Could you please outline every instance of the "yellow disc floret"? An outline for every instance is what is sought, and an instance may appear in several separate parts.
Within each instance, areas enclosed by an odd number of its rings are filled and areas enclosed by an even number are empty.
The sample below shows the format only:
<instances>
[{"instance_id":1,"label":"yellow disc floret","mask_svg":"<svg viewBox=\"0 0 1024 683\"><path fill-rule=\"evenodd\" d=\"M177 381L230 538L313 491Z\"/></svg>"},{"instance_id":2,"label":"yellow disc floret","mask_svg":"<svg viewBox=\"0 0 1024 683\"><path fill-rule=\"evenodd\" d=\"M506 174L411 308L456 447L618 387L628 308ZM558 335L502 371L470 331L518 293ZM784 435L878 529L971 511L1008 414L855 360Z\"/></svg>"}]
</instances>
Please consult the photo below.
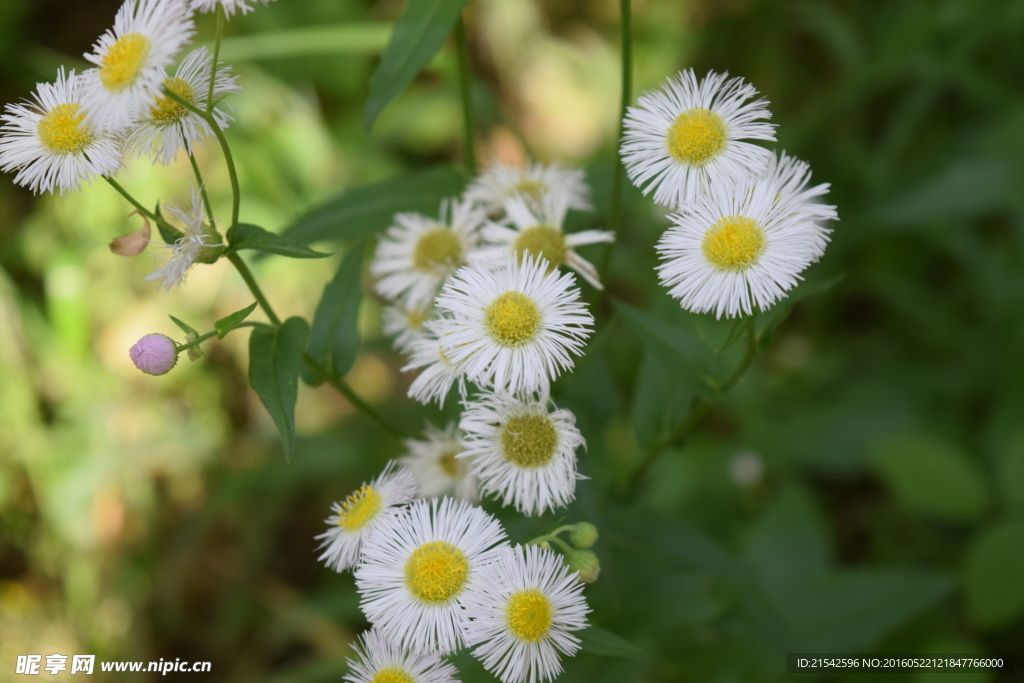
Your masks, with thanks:
<instances>
[{"instance_id":1,"label":"yellow disc floret","mask_svg":"<svg viewBox=\"0 0 1024 683\"><path fill-rule=\"evenodd\" d=\"M527 296L517 291L509 291L496 298L485 310L485 325L492 338L501 346L510 347L518 347L532 340L540 330L542 319L540 311L535 302Z\"/></svg>"},{"instance_id":2,"label":"yellow disc floret","mask_svg":"<svg viewBox=\"0 0 1024 683\"><path fill-rule=\"evenodd\" d=\"M511 194L520 196L528 202L535 204L540 204L544 196L548 191L548 186L543 182L539 180L534 180L524 176L524 178L514 185Z\"/></svg>"},{"instance_id":3,"label":"yellow disc floret","mask_svg":"<svg viewBox=\"0 0 1024 683\"><path fill-rule=\"evenodd\" d=\"M513 594L510 598L506 607L506 618L508 627L512 634L522 640L529 642L536 642L546 637L551 624L553 611L549 600L539 589L527 589Z\"/></svg>"},{"instance_id":4,"label":"yellow disc floret","mask_svg":"<svg viewBox=\"0 0 1024 683\"><path fill-rule=\"evenodd\" d=\"M150 51L151 45L149 38L137 33L130 33L121 37L108 47L99 69L99 77L102 85L108 90L114 92L119 92L133 85L141 72Z\"/></svg>"},{"instance_id":5,"label":"yellow disc floret","mask_svg":"<svg viewBox=\"0 0 1024 683\"><path fill-rule=\"evenodd\" d=\"M368 683L415 683L415 679L403 669L396 667L386 667L376 672L373 679Z\"/></svg>"},{"instance_id":6,"label":"yellow disc floret","mask_svg":"<svg viewBox=\"0 0 1024 683\"><path fill-rule=\"evenodd\" d=\"M460 451L450 450L442 454L439 459L439 465L446 474L451 477L455 477L458 472L458 463L456 457Z\"/></svg>"},{"instance_id":7,"label":"yellow disc floret","mask_svg":"<svg viewBox=\"0 0 1024 683\"><path fill-rule=\"evenodd\" d=\"M550 418L546 415L525 414L513 417L505 424L500 435L500 439L504 455L509 462L524 468L535 468L547 464L555 454L558 438L557 432Z\"/></svg>"},{"instance_id":8,"label":"yellow disc floret","mask_svg":"<svg viewBox=\"0 0 1024 683\"><path fill-rule=\"evenodd\" d=\"M548 262L548 273L557 267L565 264L568 248L563 232L552 226L542 224L533 226L523 231L516 240L514 244L514 251L520 259L525 252L530 252L536 258L545 258Z\"/></svg>"},{"instance_id":9,"label":"yellow disc floret","mask_svg":"<svg viewBox=\"0 0 1024 683\"><path fill-rule=\"evenodd\" d=\"M722 117L706 108L693 108L679 115L669 129L667 137L667 146L671 155L680 161L693 166L702 166L722 152L727 142L727 131Z\"/></svg>"},{"instance_id":10,"label":"yellow disc floret","mask_svg":"<svg viewBox=\"0 0 1024 683\"><path fill-rule=\"evenodd\" d=\"M159 125L172 125L188 114L188 110L184 106L166 96L159 96L154 104L150 109L150 118ZM194 105L196 100L194 90L188 82L180 78L175 77L164 79L163 86L188 103Z\"/></svg>"},{"instance_id":11,"label":"yellow disc floret","mask_svg":"<svg viewBox=\"0 0 1024 683\"><path fill-rule=\"evenodd\" d=\"M37 128L37 135L40 142L46 149L61 154L77 154L83 152L88 145L93 141L94 137L83 123L85 114L78 103L66 103L55 106L46 113L40 121Z\"/></svg>"},{"instance_id":12,"label":"yellow disc floret","mask_svg":"<svg viewBox=\"0 0 1024 683\"><path fill-rule=\"evenodd\" d=\"M370 486L366 485L349 495L341 507L341 511L338 514L338 525L351 532L361 529L379 513L382 507L382 496Z\"/></svg>"},{"instance_id":13,"label":"yellow disc floret","mask_svg":"<svg viewBox=\"0 0 1024 683\"><path fill-rule=\"evenodd\" d=\"M438 227L427 231L419 239L414 249L413 256L414 267L418 270L426 272L435 272L439 270L449 270L459 265L462 258L462 245L458 236L450 229L446 227Z\"/></svg>"},{"instance_id":14,"label":"yellow disc floret","mask_svg":"<svg viewBox=\"0 0 1024 683\"><path fill-rule=\"evenodd\" d=\"M440 604L449 602L461 592L469 576L469 563L464 554L453 544L443 541L434 541L422 545L411 554L405 565L405 583L412 594L421 601L431 604Z\"/></svg>"},{"instance_id":15,"label":"yellow disc floret","mask_svg":"<svg viewBox=\"0 0 1024 683\"><path fill-rule=\"evenodd\" d=\"M765 244L764 231L756 221L742 216L730 216L723 218L708 229L704 236L701 246L704 256L713 267L719 270L735 272L742 272L755 264L764 250Z\"/></svg>"}]
</instances>

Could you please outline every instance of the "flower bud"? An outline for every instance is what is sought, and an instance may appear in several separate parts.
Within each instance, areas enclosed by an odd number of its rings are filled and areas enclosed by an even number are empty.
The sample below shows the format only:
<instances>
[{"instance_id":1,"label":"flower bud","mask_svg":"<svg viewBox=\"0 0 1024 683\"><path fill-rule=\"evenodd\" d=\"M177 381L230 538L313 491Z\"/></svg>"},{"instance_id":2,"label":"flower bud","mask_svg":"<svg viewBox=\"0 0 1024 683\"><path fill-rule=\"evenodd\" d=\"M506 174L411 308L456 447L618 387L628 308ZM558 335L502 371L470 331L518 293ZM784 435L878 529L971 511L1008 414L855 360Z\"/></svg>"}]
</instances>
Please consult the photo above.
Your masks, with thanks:
<instances>
[{"instance_id":1,"label":"flower bud","mask_svg":"<svg viewBox=\"0 0 1024 683\"><path fill-rule=\"evenodd\" d=\"M144 336L130 349L129 354L133 362L139 370L151 375L162 375L170 371L176 363L177 357L177 347L174 341L162 334L155 333Z\"/></svg>"},{"instance_id":2,"label":"flower bud","mask_svg":"<svg viewBox=\"0 0 1024 683\"><path fill-rule=\"evenodd\" d=\"M585 583L591 583L597 580L600 570L600 563L595 553L589 550L579 550L564 553L569 569L578 572L579 576L579 580Z\"/></svg>"},{"instance_id":3,"label":"flower bud","mask_svg":"<svg viewBox=\"0 0 1024 683\"><path fill-rule=\"evenodd\" d=\"M595 544L599 536L596 526L588 522L578 522L570 532L569 541L578 548L590 548Z\"/></svg>"}]
</instances>

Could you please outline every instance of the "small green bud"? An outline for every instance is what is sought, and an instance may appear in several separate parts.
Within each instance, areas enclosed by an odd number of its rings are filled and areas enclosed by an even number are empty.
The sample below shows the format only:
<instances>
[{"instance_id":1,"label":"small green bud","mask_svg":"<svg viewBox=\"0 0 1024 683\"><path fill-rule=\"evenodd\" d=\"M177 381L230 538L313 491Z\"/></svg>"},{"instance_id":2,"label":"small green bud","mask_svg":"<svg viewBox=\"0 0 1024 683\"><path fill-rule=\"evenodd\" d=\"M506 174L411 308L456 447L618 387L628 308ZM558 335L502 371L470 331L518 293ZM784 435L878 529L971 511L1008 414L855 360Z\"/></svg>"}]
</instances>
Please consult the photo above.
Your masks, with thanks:
<instances>
[{"instance_id":1,"label":"small green bud","mask_svg":"<svg viewBox=\"0 0 1024 683\"><path fill-rule=\"evenodd\" d=\"M565 553L566 560L570 570L579 572L579 580L585 583L592 583L597 580L600 570L600 563L595 553L589 550L579 550Z\"/></svg>"},{"instance_id":2,"label":"small green bud","mask_svg":"<svg viewBox=\"0 0 1024 683\"><path fill-rule=\"evenodd\" d=\"M569 537L570 541L578 548L589 548L593 546L599 538L599 534L596 526L588 522L578 522L571 531Z\"/></svg>"}]
</instances>

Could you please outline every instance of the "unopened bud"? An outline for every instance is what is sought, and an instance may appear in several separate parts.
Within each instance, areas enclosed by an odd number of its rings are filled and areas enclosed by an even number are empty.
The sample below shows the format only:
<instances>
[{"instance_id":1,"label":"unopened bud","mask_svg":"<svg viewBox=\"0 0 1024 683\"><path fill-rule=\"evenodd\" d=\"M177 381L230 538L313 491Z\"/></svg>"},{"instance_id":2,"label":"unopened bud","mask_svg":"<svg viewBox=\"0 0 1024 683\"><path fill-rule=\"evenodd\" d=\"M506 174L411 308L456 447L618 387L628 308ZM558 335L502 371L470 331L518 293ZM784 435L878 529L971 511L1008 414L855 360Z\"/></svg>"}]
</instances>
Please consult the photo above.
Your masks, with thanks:
<instances>
[{"instance_id":1,"label":"unopened bud","mask_svg":"<svg viewBox=\"0 0 1024 683\"><path fill-rule=\"evenodd\" d=\"M590 548L595 544L599 536L598 530L595 525L588 522L578 522L571 531L569 537L572 544L579 548Z\"/></svg>"},{"instance_id":2,"label":"unopened bud","mask_svg":"<svg viewBox=\"0 0 1024 683\"><path fill-rule=\"evenodd\" d=\"M589 550L579 550L565 553L566 562L571 570L579 573L579 580L585 583L591 583L597 580L600 570L600 563L595 553Z\"/></svg>"},{"instance_id":3,"label":"unopened bud","mask_svg":"<svg viewBox=\"0 0 1024 683\"><path fill-rule=\"evenodd\" d=\"M175 342L163 334L154 333L144 336L130 349L129 354L133 362L139 370L151 375L163 375L170 371L176 363L177 357L177 348Z\"/></svg>"}]
</instances>

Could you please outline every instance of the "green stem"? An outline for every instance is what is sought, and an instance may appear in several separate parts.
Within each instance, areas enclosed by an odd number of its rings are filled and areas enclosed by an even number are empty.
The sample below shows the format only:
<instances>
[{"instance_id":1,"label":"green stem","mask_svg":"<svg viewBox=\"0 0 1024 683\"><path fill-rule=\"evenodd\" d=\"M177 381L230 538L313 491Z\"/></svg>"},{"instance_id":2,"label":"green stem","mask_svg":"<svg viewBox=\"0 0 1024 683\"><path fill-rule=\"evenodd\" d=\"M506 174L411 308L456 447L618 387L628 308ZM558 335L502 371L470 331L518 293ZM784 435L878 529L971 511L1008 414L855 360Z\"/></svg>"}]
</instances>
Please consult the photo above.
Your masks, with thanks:
<instances>
[{"instance_id":1,"label":"green stem","mask_svg":"<svg viewBox=\"0 0 1024 683\"><path fill-rule=\"evenodd\" d=\"M639 485L663 451L667 448L679 445L693 431L714 405L713 401L697 399L683 423L670 434L651 445L648 449L642 462L629 478L627 489L631 495L635 494ZM746 373L756 357L757 353L756 327L755 323L756 317L752 315L748 318L747 329L747 346L744 358L737 370L723 383L719 391L720 395L726 394Z\"/></svg>"},{"instance_id":2,"label":"green stem","mask_svg":"<svg viewBox=\"0 0 1024 683\"><path fill-rule=\"evenodd\" d=\"M214 216L211 203L197 162L190 146L187 140L183 138L186 151L195 176L197 181L210 226L214 229L216 228Z\"/></svg>"},{"instance_id":3,"label":"green stem","mask_svg":"<svg viewBox=\"0 0 1024 683\"><path fill-rule=\"evenodd\" d=\"M177 351L179 354L199 344L217 334L217 330L213 330L200 336L195 339L177 347ZM242 322L235 325L231 330L248 327L254 328L261 327L270 327L264 323L258 322Z\"/></svg>"},{"instance_id":4,"label":"green stem","mask_svg":"<svg viewBox=\"0 0 1024 683\"><path fill-rule=\"evenodd\" d=\"M170 90L166 86L163 90L166 96L180 105L199 116L210 126L222 149L227 167L232 188L233 203L230 227L237 226L240 206L240 188L232 153L223 132L217 123L213 115L198 108L193 104L188 102Z\"/></svg>"},{"instance_id":5,"label":"green stem","mask_svg":"<svg viewBox=\"0 0 1024 683\"><path fill-rule=\"evenodd\" d=\"M460 16L455 25L455 33L457 45L460 94L463 113L464 141L463 150L465 166L468 174L473 177L476 173L476 159L471 98L471 82L468 51L463 18Z\"/></svg>"},{"instance_id":6,"label":"green stem","mask_svg":"<svg viewBox=\"0 0 1024 683\"><path fill-rule=\"evenodd\" d=\"M307 353L303 355L304 363L346 398L356 408L388 434L397 439L402 439L402 434L374 410L340 377L335 374L330 373Z\"/></svg>"},{"instance_id":7,"label":"green stem","mask_svg":"<svg viewBox=\"0 0 1024 683\"><path fill-rule=\"evenodd\" d=\"M619 157L619 148L624 132L624 124L627 108L632 98L632 39L631 0L620 0L621 58L621 93L618 134L613 152L611 191L608 224L608 230L619 232L622 218L623 165ZM603 255L600 271L606 278L614 245L608 244Z\"/></svg>"},{"instance_id":8,"label":"green stem","mask_svg":"<svg viewBox=\"0 0 1024 683\"><path fill-rule=\"evenodd\" d=\"M181 232L169 224L161 217L146 208L139 202L118 183L112 177L104 176L106 181L144 216L162 226L171 233L180 237Z\"/></svg>"},{"instance_id":9,"label":"green stem","mask_svg":"<svg viewBox=\"0 0 1024 683\"><path fill-rule=\"evenodd\" d=\"M237 252L229 251L227 255L228 260L234 265L259 304L261 308L270 320L274 326L280 326L282 323L272 308L255 279L254 275L242 258Z\"/></svg>"},{"instance_id":10,"label":"green stem","mask_svg":"<svg viewBox=\"0 0 1024 683\"><path fill-rule=\"evenodd\" d=\"M207 114L212 114L214 104L213 99L216 78L219 65L219 56L225 19L223 5L218 2L216 13L216 30L210 78L208 89L207 105L206 110Z\"/></svg>"}]
</instances>

